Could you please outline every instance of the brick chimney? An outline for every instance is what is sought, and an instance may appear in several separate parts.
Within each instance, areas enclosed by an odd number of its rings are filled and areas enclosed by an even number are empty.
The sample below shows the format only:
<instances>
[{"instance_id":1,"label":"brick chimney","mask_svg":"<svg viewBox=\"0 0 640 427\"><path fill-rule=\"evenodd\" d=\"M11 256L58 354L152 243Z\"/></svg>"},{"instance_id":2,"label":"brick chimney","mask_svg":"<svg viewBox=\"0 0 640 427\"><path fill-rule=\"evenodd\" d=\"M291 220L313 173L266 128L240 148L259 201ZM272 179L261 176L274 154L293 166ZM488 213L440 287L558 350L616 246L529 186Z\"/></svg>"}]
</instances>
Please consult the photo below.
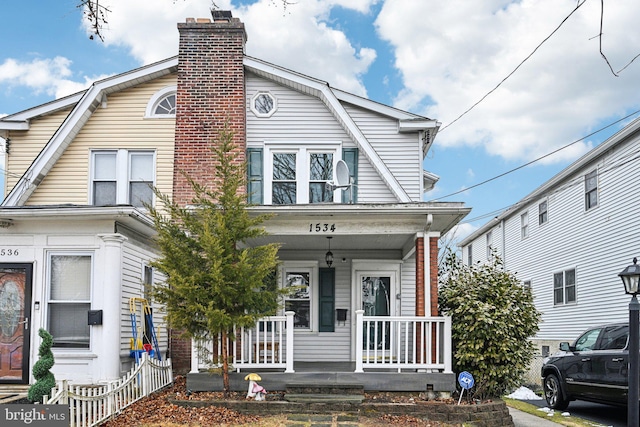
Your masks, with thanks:
<instances>
[{"instance_id":1,"label":"brick chimney","mask_svg":"<svg viewBox=\"0 0 640 427\"><path fill-rule=\"evenodd\" d=\"M228 11L211 10L213 20L187 18L186 23L178 23L178 29L180 34L178 64L177 107L175 138L175 167L173 183L173 196L175 201L182 205L190 204L193 194L181 172L183 171L200 183L212 183L214 165L210 149L227 119L234 134L234 140L240 149L243 162L246 144L246 129L245 86L243 60L245 43L247 38L244 25Z\"/></svg>"},{"instance_id":2,"label":"brick chimney","mask_svg":"<svg viewBox=\"0 0 640 427\"><path fill-rule=\"evenodd\" d=\"M190 204L194 194L180 170L185 172L198 182L213 187L215 165L210 148L218 137L220 131L228 120L243 162L246 150L246 130L245 85L243 61L245 43L247 38L243 24L228 11L212 11L213 20L188 18L185 23L178 23L178 29L180 33L178 67L177 104L175 139L173 190L174 201L182 205ZM180 337L180 331L170 330L170 350L174 372L178 374L185 374L190 371L191 355L191 342Z\"/></svg>"}]
</instances>

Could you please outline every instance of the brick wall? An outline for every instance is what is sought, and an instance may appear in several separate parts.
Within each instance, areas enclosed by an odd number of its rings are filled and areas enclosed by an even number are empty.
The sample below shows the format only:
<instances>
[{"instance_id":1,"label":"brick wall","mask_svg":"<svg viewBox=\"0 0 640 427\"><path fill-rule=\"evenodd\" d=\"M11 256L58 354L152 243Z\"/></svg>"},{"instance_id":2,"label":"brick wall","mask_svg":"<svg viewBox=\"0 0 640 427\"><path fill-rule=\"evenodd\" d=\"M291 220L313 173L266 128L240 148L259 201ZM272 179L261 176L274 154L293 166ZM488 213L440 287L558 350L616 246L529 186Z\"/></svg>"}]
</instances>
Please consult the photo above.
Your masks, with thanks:
<instances>
[{"instance_id":1,"label":"brick wall","mask_svg":"<svg viewBox=\"0 0 640 427\"><path fill-rule=\"evenodd\" d=\"M227 121L234 136L234 141L237 145L239 153L244 157L246 137L245 83L243 61L246 36L244 25L236 17L229 20L199 20L188 19L186 23L177 24L180 36L178 67L177 106L175 140L175 166L173 188L174 200L181 204L190 204L193 194L186 181L183 171L200 183L212 183L215 165L212 159L210 147ZM238 161L244 161L243 157Z\"/></svg>"},{"instance_id":2,"label":"brick wall","mask_svg":"<svg viewBox=\"0 0 640 427\"><path fill-rule=\"evenodd\" d=\"M178 58L178 72L173 191L174 201L182 205L190 204L194 195L183 173L200 183L213 187L215 163L210 148L227 122L234 135L234 142L240 155L238 161L243 162L246 149L246 130L245 81L243 61L246 38L244 24L229 15L225 17L213 15L214 20L189 18L186 22L177 24L180 35ZM179 338L179 331L171 331L170 351L175 373L187 373L190 369L191 346L189 341Z\"/></svg>"},{"instance_id":3,"label":"brick wall","mask_svg":"<svg viewBox=\"0 0 640 427\"><path fill-rule=\"evenodd\" d=\"M438 316L438 276L439 272L438 265L438 252L439 254L438 241L439 239L436 237L429 237L429 247L430 255L429 253L430 267L430 285L431 307L431 316Z\"/></svg>"}]
</instances>

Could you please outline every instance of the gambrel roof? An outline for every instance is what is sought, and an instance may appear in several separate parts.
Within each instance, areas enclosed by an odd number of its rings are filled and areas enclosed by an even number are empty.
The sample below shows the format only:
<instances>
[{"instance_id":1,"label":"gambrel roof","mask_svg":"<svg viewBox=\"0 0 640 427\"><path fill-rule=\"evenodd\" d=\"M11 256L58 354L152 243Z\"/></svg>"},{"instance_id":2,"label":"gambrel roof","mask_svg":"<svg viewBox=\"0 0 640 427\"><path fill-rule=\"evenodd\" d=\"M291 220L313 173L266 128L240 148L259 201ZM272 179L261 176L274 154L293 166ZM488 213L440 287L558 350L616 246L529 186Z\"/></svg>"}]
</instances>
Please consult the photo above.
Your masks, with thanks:
<instances>
[{"instance_id":1,"label":"gambrel roof","mask_svg":"<svg viewBox=\"0 0 640 427\"><path fill-rule=\"evenodd\" d=\"M24 204L86 123L96 109L107 102L110 94L177 72L178 56L95 82L85 91L27 110L0 119L0 130L29 130L29 119L55 112L66 108L73 107L70 113L2 203L3 206L20 206ZM398 132L420 132L423 140L423 155L426 155L440 124L436 121L368 100L349 93L332 88L328 83L275 65L246 55L243 60L246 70L289 88L319 98L357 145L399 202L407 203L412 200L393 175L345 109L343 103L349 103L398 120Z\"/></svg>"}]
</instances>

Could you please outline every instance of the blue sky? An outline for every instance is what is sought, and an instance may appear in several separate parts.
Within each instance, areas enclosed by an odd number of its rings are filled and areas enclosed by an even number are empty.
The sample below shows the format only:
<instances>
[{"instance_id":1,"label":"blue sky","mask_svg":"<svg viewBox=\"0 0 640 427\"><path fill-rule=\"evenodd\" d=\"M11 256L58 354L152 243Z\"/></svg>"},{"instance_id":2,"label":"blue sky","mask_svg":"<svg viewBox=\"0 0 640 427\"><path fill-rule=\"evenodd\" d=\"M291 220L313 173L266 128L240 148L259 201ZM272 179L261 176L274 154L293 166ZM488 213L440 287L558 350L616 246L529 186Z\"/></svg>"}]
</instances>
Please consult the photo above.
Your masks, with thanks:
<instances>
[{"instance_id":1,"label":"blue sky","mask_svg":"<svg viewBox=\"0 0 640 427\"><path fill-rule=\"evenodd\" d=\"M248 33L247 54L328 81L332 86L441 121L441 130L424 168L442 177L434 190L425 195L425 200L460 201L473 208L457 235L461 237L510 206L619 128L615 127L581 141L553 156L483 186L445 197L530 161L581 138L639 108L640 60L615 76L599 53L600 2L592 0L577 4L575 0L491 0L438 2L431 0L298 0L283 10L280 0L215 1L220 8L229 9L244 22ZM0 60L0 115L14 113L86 88L92 81L177 54L177 23L191 17L208 17L211 0L102 0L111 10L104 32L105 41L90 40L76 0L3 0ZM633 18L640 16L640 5L632 0L605 3L602 48L615 71L640 52L640 30ZM456 122L459 116L493 89L488 97ZM578 5L582 4L544 44L540 45ZM500 85L502 80L522 63L516 72Z\"/></svg>"}]
</instances>

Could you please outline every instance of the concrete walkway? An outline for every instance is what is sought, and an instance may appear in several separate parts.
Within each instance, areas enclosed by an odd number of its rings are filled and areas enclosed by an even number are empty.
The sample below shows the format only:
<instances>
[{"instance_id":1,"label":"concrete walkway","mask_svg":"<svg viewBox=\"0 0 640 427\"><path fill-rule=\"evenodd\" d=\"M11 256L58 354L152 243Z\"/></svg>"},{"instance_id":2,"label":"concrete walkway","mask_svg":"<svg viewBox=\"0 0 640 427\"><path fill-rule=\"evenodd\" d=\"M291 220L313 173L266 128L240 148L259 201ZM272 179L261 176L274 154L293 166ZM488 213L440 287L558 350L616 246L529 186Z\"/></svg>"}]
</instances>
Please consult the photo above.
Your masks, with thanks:
<instances>
[{"instance_id":1,"label":"concrete walkway","mask_svg":"<svg viewBox=\"0 0 640 427\"><path fill-rule=\"evenodd\" d=\"M515 427L556 427L562 425L546 419L542 417L535 416L525 412L509 407L509 412L513 420Z\"/></svg>"}]
</instances>

